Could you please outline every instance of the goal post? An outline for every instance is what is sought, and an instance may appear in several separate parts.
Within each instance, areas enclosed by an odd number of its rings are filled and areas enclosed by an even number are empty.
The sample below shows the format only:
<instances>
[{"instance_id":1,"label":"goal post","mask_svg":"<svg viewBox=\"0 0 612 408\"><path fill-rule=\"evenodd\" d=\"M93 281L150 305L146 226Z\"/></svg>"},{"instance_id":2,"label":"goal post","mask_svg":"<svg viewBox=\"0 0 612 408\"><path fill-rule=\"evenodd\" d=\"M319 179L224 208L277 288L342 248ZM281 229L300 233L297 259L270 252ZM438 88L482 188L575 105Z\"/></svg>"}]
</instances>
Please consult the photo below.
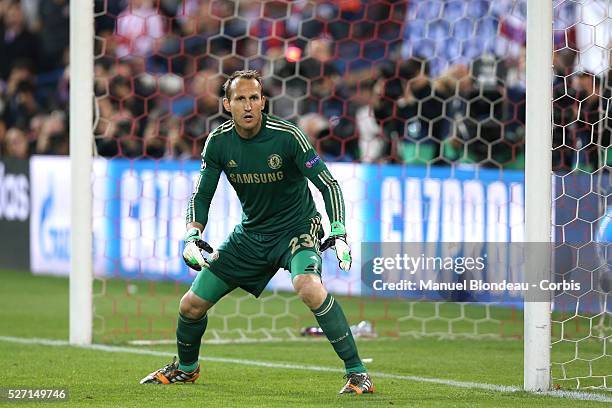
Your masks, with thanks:
<instances>
[{"instance_id":1,"label":"goal post","mask_svg":"<svg viewBox=\"0 0 612 408\"><path fill-rule=\"evenodd\" d=\"M575 240L598 245L595 233L612 214L608 201L593 184L608 176L608 163L587 161L608 152L612 121L604 120L591 95L612 93L607 64L594 72L583 67L593 52L609 53L608 43L589 48L580 37L608 30L608 24L588 14L607 1L571 2L544 0L446 0L342 2L290 1L239 2L235 0L168 2L153 0L144 2L97 0L91 4L73 1L70 6L70 99L71 207L56 210L72 222L70 253L56 269L70 272L70 344L115 343L165 344L174 342L177 304L194 276L181 260L185 205L199 174L202 148L209 133L228 118L219 101L226 76L237 69L259 69L263 75L268 112L303 127L343 189L355 259L349 275L339 270L333 253L324 254L325 284L340 299L350 321L371 323L373 333L382 337L429 337L444 339L511 339L524 351L523 387L530 392L562 387L609 389L611 329L606 268L578 262L588 257L604 262L584 249L571 247ZM582 290L550 289L551 299L513 296L503 299L485 296L479 304L466 292L457 297L384 297L376 300L362 294L360 242L468 242L476 236L484 243L566 246L567 266L554 257L527 257L527 268L493 268L492 278L532 282L548 279L554 284L571 278L583 284ZM317 323L292 291L287 274L277 274L259 300L237 290L212 310L205 340L212 342L299 340L303 329ZM241 206L229 182L222 177L213 202L205 239L216 249L241 217ZM65 185L51 188L49 177L44 193L68 197L63 175L39 157L32 160L38 173L51 173ZM35 212L41 214L46 197L39 193Z\"/></svg>"},{"instance_id":2,"label":"goal post","mask_svg":"<svg viewBox=\"0 0 612 408\"><path fill-rule=\"evenodd\" d=\"M71 214L71 242L70 246L71 260L69 299L69 340L71 344L83 345L92 343L93 317L93 256L92 197L93 83L94 4L86 1L71 1L70 6L70 66L69 70L70 80L70 124Z\"/></svg>"},{"instance_id":3,"label":"goal post","mask_svg":"<svg viewBox=\"0 0 612 408\"><path fill-rule=\"evenodd\" d=\"M526 151L525 174L525 235L527 243L551 243L552 209L552 54L552 5L551 1L527 0L526 82ZM550 301L537 301L526 296L524 306L524 388L529 391L544 391L550 389L551 305ZM551 278L550 257L535 256L534 251L527 250L526 271L532 282Z\"/></svg>"}]
</instances>

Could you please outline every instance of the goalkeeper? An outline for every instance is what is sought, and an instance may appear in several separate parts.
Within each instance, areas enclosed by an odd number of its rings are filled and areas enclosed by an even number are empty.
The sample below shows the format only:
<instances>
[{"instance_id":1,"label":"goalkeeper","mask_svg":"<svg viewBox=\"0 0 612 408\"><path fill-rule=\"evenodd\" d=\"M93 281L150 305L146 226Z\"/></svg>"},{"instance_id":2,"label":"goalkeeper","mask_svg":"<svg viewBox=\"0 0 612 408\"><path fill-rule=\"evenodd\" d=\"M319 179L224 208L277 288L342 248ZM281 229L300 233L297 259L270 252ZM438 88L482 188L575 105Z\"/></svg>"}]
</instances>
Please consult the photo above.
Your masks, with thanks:
<instances>
[{"instance_id":1,"label":"goalkeeper","mask_svg":"<svg viewBox=\"0 0 612 408\"><path fill-rule=\"evenodd\" d=\"M341 269L348 271L351 265L351 254L346 239L344 204L340 187L301 130L291 123L262 113L265 103L260 74L256 71L237 71L225 82L223 106L233 117L210 133L203 148L201 172L187 210L187 227L183 257L188 266L199 271L190 289L181 299L176 333L179 359L145 377L140 383L157 383L194 382L199 376L200 368L198 360L201 339L207 327L207 311L224 296L239 287L258 297L279 268L289 270L296 293L311 310L335 351L344 362L347 382L339 393L369 393L375 391L372 381L359 357L356 345L342 308L322 284L320 251L334 246ZM243 218L226 240L207 260L202 256L201 248L212 253L212 248L200 238L207 222L209 208L222 171L237 193L243 209ZM311 181L322 193L331 225L330 237L319 247L322 236L321 221L306 181Z\"/></svg>"}]
</instances>

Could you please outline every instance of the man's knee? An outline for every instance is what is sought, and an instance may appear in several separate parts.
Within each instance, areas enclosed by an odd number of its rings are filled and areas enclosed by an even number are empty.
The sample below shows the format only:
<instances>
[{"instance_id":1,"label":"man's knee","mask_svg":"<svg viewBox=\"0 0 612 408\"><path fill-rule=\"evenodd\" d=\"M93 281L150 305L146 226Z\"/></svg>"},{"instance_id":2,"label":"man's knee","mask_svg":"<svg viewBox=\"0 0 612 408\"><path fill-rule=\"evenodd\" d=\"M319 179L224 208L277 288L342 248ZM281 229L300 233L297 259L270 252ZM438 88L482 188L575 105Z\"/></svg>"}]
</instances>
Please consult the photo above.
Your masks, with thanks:
<instances>
[{"instance_id":1,"label":"man's knee","mask_svg":"<svg viewBox=\"0 0 612 408\"><path fill-rule=\"evenodd\" d=\"M198 319L202 317L214 304L203 299L196 295L193 291L189 290L185 294L181 299L179 307L180 314L184 316L191 319Z\"/></svg>"},{"instance_id":2,"label":"man's knee","mask_svg":"<svg viewBox=\"0 0 612 408\"><path fill-rule=\"evenodd\" d=\"M299 297L310 309L314 310L322 305L327 295L327 292L322 283L319 276L314 274L301 274L294 277L293 281L293 285Z\"/></svg>"}]
</instances>

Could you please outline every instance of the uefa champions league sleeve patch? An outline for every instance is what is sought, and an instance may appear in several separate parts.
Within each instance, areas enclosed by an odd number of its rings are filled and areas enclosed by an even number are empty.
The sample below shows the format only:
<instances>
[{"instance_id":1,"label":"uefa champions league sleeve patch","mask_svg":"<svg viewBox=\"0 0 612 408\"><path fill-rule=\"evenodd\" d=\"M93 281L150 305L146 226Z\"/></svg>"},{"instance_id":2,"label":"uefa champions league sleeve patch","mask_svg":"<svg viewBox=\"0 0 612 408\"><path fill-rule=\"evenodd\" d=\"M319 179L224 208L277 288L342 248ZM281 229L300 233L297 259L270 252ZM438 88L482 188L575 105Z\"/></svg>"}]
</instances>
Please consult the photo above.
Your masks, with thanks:
<instances>
[{"instance_id":1,"label":"uefa champions league sleeve patch","mask_svg":"<svg viewBox=\"0 0 612 408\"><path fill-rule=\"evenodd\" d=\"M305 162L305 167L310 169L311 168L312 168L321 160L319 156L317 155L311 159Z\"/></svg>"}]
</instances>

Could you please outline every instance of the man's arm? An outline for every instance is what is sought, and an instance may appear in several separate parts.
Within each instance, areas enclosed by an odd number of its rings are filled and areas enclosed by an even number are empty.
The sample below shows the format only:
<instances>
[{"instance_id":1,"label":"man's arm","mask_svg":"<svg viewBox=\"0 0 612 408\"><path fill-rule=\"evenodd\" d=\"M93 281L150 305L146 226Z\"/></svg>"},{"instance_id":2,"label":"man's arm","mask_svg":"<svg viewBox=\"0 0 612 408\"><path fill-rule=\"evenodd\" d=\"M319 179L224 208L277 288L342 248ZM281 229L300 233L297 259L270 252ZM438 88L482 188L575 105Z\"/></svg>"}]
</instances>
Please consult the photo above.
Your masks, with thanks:
<instances>
[{"instance_id":1,"label":"man's arm","mask_svg":"<svg viewBox=\"0 0 612 408\"><path fill-rule=\"evenodd\" d=\"M202 255L201 248L208 252L212 252L212 248L201 239L203 231L207 223L210 206L217 187L221 172L221 168L214 159L212 151L210 147L212 136L209 135L202 153L202 166L195 189L188 204L186 218L186 232L184 238L185 246L183 252L183 259L188 266L196 270L209 266L205 259Z\"/></svg>"},{"instance_id":2,"label":"man's arm","mask_svg":"<svg viewBox=\"0 0 612 408\"><path fill-rule=\"evenodd\" d=\"M327 213L331 223L331 230L327 239L321 244L320 251L322 252L331 247L335 249L340 268L346 271L350 270L352 261L351 252L346 239L346 229L344 223L344 202L342 193L338 183L333 177L326 167L315 177L320 181L314 181L314 177L308 177L322 193L325 203Z\"/></svg>"},{"instance_id":3,"label":"man's arm","mask_svg":"<svg viewBox=\"0 0 612 408\"><path fill-rule=\"evenodd\" d=\"M346 241L345 214L344 198L338 182L332 175L323 161L318 155L303 132L296 126L291 126L292 132L294 137L292 139L295 164L303 175L309 179L317 188L321 193L325 202L326 212L331 224L331 230L328 238L322 245L320 249L322 251L330 247L335 248L340 267L347 272L350 268L352 260L349 247Z\"/></svg>"},{"instance_id":4,"label":"man's arm","mask_svg":"<svg viewBox=\"0 0 612 408\"><path fill-rule=\"evenodd\" d=\"M206 163L203 157L203 167L198 178L195 189L188 204L186 219L187 229L196 228L202 231L207 224L209 208L216 190L221 173L221 169L212 166Z\"/></svg>"},{"instance_id":5,"label":"man's arm","mask_svg":"<svg viewBox=\"0 0 612 408\"><path fill-rule=\"evenodd\" d=\"M310 142L308 138L298 126L284 122L283 126L287 129L285 130L293 135L289 139L291 155L295 164L300 172L314 184L321 193L323 197L327 214L332 226L336 223L343 225L345 220L343 195L339 184L329 171L327 167Z\"/></svg>"},{"instance_id":6,"label":"man's arm","mask_svg":"<svg viewBox=\"0 0 612 408\"><path fill-rule=\"evenodd\" d=\"M335 224L340 224L343 228L345 221L345 211L343 195L340 186L336 179L332 176L327 167L321 160L321 171L315 174L303 173L317 188L321 193L323 197L328 217L332 225L332 231Z\"/></svg>"}]
</instances>

